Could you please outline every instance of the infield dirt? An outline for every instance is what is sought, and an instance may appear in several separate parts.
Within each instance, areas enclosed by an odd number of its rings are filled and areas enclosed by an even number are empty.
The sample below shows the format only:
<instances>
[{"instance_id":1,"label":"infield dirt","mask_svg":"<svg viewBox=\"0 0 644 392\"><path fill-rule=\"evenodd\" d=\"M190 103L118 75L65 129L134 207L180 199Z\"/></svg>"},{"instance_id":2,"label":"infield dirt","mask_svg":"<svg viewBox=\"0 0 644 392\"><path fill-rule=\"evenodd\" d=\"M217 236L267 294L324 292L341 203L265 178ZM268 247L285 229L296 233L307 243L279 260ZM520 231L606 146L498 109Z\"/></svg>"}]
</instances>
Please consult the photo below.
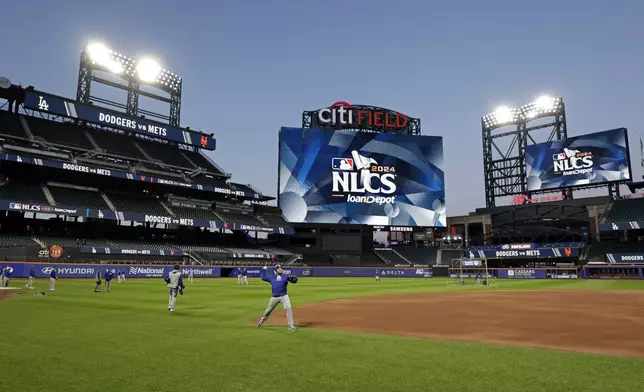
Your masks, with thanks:
<instances>
[{"instance_id":1,"label":"infield dirt","mask_svg":"<svg viewBox=\"0 0 644 392\"><path fill-rule=\"evenodd\" d=\"M293 307L297 325L304 327L425 338L551 349L587 353L644 358L644 291L491 291L483 288L479 291L374 296L330 301ZM285 323L282 312L273 315L267 324L281 325Z\"/></svg>"}]
</instances>

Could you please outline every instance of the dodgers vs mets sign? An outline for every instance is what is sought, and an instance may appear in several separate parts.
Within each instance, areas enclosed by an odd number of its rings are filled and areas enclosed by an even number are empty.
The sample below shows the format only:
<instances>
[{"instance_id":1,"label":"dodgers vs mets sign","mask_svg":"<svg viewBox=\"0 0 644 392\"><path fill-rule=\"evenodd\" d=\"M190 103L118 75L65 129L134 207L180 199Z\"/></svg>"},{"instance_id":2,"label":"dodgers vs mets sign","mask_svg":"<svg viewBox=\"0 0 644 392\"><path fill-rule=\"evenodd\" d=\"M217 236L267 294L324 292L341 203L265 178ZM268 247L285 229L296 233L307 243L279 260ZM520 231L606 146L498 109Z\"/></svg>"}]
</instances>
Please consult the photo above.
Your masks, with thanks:
<instances>
[{"instance_id":1,"label":"dodgers vs mets sign","mask_svg":"<svg viewBox=\"0 0 644 392\"><path fill-rule=\"evenodd\" d=\"M445 194L443 164L443 145L441 137L404 135L389 133L373 133L337 130L282 128L280 132L279 205L285 217L291 222L321 223L330 224L342 223L391 226L426 226L445 227L446 221Z\"/></svg>"},{"instance_id":2,"label":"dodgers vs mets sign","mask_svg":"<svg viewBox=\"0 0 644 392\"><path fill-rule=\"evenodd\" d=\"M525 151L526 159L526 171L528 191L534 191L581 185L598 184L632 179L631 173L627 130L622 128L527 146Z\"/></svg>"}]
</instances>

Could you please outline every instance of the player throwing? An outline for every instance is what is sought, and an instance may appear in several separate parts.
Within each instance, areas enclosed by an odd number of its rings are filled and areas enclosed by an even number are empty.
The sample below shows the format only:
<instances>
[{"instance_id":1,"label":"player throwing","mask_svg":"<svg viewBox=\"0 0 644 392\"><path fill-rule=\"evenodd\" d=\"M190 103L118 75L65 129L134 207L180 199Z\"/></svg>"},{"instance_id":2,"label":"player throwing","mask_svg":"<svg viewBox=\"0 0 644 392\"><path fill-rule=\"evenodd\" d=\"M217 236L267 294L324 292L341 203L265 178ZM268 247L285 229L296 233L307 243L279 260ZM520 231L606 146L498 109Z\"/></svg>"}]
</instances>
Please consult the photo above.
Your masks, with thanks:
<instances>
[{"instance_id":1,"label":"player throwing","mask_svg":"<svg viewBox=\"0 0 644 392\"><path fill-rule=\"evenodd\" d=\"M298 278L294 276L287 276L278 264L274 269L275 274L271 276L267 276L267 267L265 266L260 272L260 276L262 280L271 284L272 292L272 296L266 309L256 327L261 327L266 320L271 314L277 305L281 303L286 311L286 316L289 330L293 332L297 330L294 325L293 317L290 299L287 292L287 287L289 282L294 284L298 282Z\"/></svg>"}]
</instances>

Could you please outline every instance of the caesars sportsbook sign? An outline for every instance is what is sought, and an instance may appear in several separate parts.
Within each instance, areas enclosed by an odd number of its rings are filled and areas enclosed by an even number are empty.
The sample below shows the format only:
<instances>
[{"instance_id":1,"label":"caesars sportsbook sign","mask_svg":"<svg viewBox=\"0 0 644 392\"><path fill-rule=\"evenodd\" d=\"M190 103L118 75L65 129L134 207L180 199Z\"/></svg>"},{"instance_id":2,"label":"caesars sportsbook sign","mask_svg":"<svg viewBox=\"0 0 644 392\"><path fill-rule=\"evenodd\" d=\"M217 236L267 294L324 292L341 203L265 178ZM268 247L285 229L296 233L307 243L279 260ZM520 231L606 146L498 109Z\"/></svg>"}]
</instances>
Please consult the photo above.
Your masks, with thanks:
<instances>
[{"instance_id":1,"label":"caesars sportsbook sign","mask_svg":"<svg viewBox=\"0 0 644 392\"><path fill-rule=\"evenodd\" d=\"M372 106L362 105L353 105L344 101L339 101L332 104L328 107L312 111L305 112L304 115L310 117L310 128L335 129L366 129L384 132L402 132L406 131L412 122L418 123L418 119L411 118L404 114L387 109Z\"/></svg>"}]
</instances>

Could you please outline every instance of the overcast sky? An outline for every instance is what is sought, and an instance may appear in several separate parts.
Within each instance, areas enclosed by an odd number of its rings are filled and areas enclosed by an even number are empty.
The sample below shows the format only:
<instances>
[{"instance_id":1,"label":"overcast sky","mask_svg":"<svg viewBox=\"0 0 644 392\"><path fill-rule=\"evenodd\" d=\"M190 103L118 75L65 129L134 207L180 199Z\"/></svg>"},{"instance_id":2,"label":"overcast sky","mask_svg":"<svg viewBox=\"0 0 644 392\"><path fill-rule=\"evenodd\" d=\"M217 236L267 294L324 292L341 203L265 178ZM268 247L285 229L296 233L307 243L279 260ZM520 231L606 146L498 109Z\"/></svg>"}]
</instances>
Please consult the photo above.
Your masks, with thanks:
<instances>
[{"instance_id":1,"label":"overcast sky","mask_svg":"<svg viewBox=\"0 0 644 392\"><path fill-rule=\"evenodd\" d=\"M86 40L99 39L127 56L154 55L169 69L184 77L182 125L216 134L218 149L212 156L237 182L250 183L274 197L277 189L277 133L280 126L300 126L302 111L320 108L339 100L391 108L421 119L422 134L444 136L447 215L461 215L484 205L480 117L500 104L519 106L544 93L564 96L570 136L620 127L628 127L635 177L641 177L638 135L644 120L644 1L515 1L366 1L156 1L116 0L109 2L24 0L8 2L1 7L4 38L0 46L0 75L45 91L69 97L75 97L79 54Z\"/></svg>"}]
</instances>

